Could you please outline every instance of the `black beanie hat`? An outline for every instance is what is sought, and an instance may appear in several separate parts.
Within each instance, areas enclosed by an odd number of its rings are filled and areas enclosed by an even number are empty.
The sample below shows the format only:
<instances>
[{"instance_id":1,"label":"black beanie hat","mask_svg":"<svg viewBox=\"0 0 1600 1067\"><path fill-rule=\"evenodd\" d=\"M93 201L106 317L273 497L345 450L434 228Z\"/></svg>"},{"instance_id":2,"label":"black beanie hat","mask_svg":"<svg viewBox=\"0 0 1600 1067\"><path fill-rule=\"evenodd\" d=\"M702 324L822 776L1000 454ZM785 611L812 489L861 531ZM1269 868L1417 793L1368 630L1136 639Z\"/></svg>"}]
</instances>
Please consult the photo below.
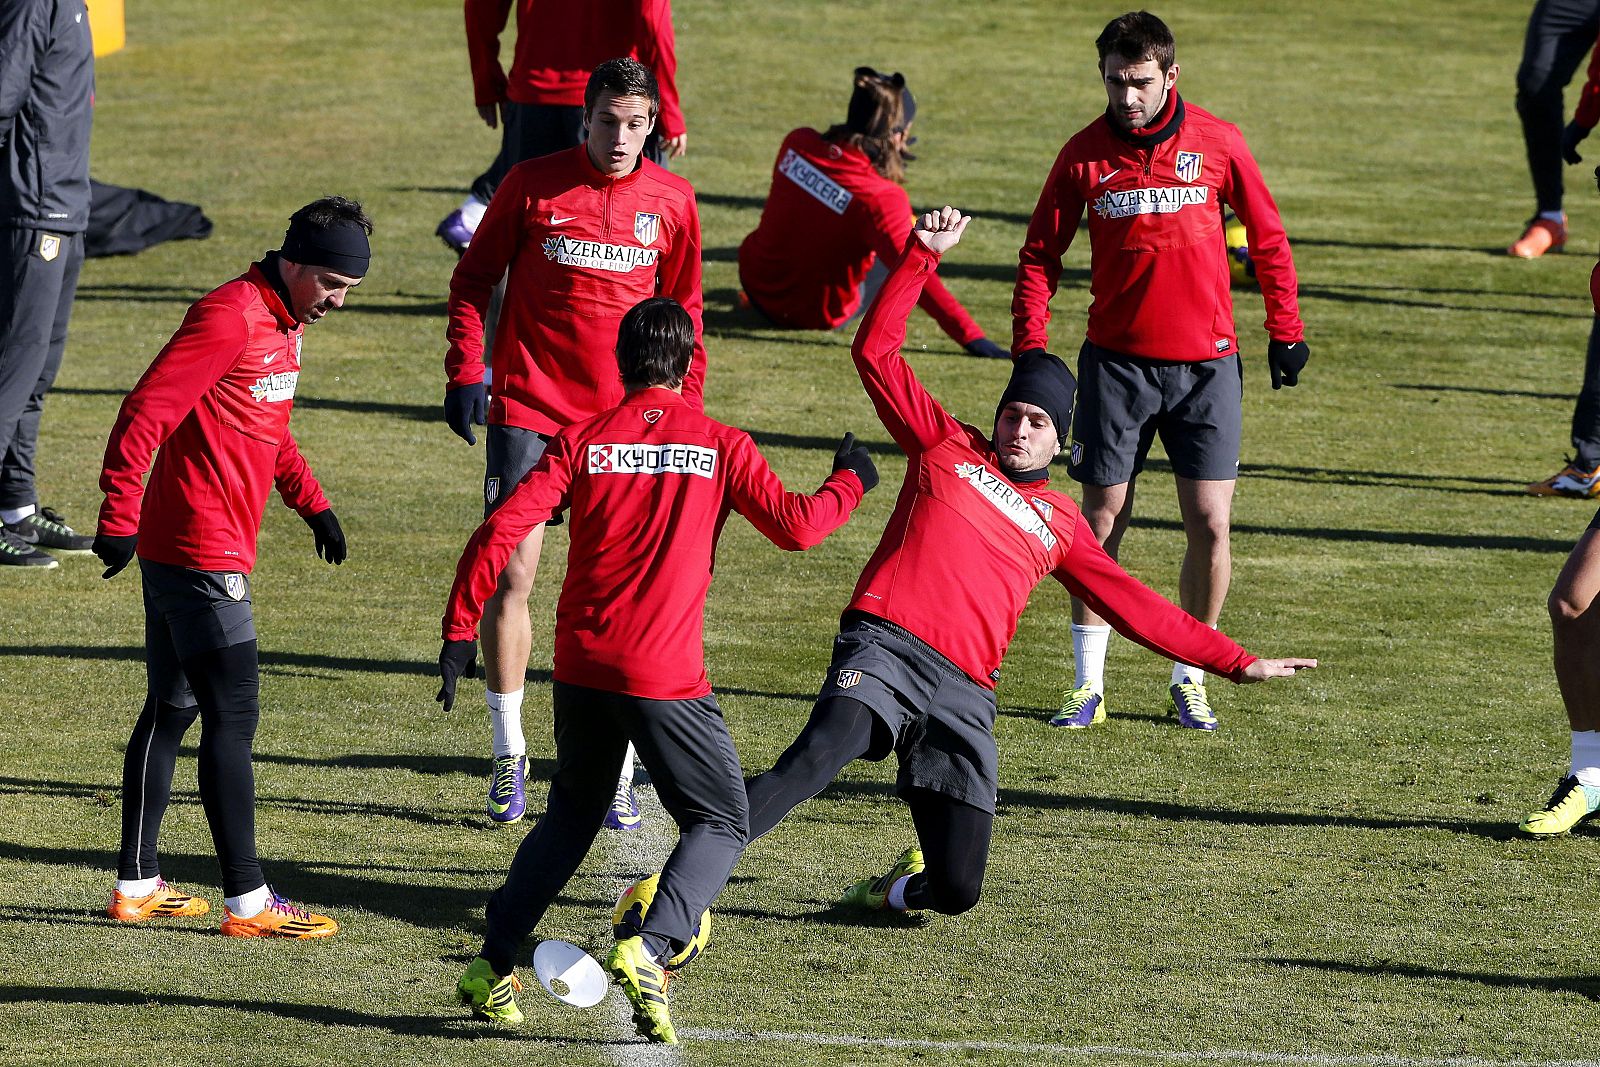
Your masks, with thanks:
<instances>
[{"instance_id":1,"label":"black beanie hat","mask_svg":"<svg viewBox=\"0 0 1600 1067\"><path fill-rule=\"evenodd\" d=\"M341 219L328 226L321 226L305 218L293 218L284 238L280 254L285 259L306 266L324 267L350 277L361 278L367 273L370 263L370 246L365 228L355 220Z\"/></svg>"},{"instance_id":2,"label":"black beanie hat","mask_svg":"<svg viewBox=\"0 0 1600 1067\"><path fill-rule=\"evenodd\" d=\"M1018 354L1014 359L1011 377L998 402L995 416L996 422L1007 404L1014 402L1027 403L1043 409L1050 417L1055 427L1058 440L1064 442L1070 432L1076 386L1075 376L1060 358L1042 349L1031 349Z\"/></svg>"}]
</instances>

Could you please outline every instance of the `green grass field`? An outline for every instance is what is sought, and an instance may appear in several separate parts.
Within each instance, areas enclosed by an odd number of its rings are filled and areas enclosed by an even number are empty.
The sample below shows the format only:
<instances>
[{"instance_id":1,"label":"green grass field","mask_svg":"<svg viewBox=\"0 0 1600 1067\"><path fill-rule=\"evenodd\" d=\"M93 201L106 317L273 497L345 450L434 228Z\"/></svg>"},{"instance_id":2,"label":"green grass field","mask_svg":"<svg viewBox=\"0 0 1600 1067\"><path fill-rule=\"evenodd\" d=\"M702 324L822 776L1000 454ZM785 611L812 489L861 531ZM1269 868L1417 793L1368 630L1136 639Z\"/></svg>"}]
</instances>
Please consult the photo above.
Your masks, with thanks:
<instances>
[{"instance_id":1,"label":"green grass field","mask_svg":"<svg viewBox=\"0 0 1600 1067\"><path fill-rule=\"evenodd\" d=\"M1124 641L1112 645L1107 726L1084 734L1044 726L1072 672L1064 591L1040 587L1000 682L1001 807L984 901L963 917L861 925L833 909L839 891L911 842L888 765L859 765L751 850L719 904L712 947L672 990L684 1062L713 1064L1038 1063L1502 1064L1600 1059L1591 892L1600 836L1528 844L1513 829L1566 768L1566 729L1550 670L1544 597L1591 508L1519 494L1560 465L1590 317L1586 284L1600 213L1588 167L1568 168L1572 253L1529 264L1500 256L1532 205L1512 96L1528 2L1190 0L1170 8L1186 96L1243 127L1293 236L1313 360L1298 390L1268 389L1259 295L1235 294L1248 365L1245 443L1226 629L1256 652L1320 656L1323 669L1284 684L1213 690L1223 728L1213 737L1178 730L1163 714L1167 665ZM431 233L497 144L473 114L457 4L440 0L249 4L150 0L129 5L128 49L100 62L95 176L205 205L216 236L86 266L66 364L45 413L43 500L92 528L100 456L119 401L197 297L276 244L289 211L324 192L358 196L377 219L374 268L345 311L310 331L294 428L350 535L351 561L328 569L294 514L269 505L254 584L265 688L257 757L260 853L279 889L339 918L344 931L325 943L236 943L206 919L124 930L102 916L115 865L122 749L144 693L138 580L73 557L48 574L0 574L0 1059L9 1064L637 1063L673 1060L636 1043L618 997L581 1012L529 990L523 1031L499 1035L466 1018L450 996L521 830L490 828L481 812L488 735L478 682L448 716L432 701L439 618L453 563L478 515L482 450L464 448L439 419L444 293L454 259ZM676 24L691 151L678 168L700 191L712 415L750 429L792 486L814 486L846 428L870 441L890 487L905 469L852 375L845 335L782 335L736 310L735 248L757 219L776 145L790 127L836 120L855 64L905 71L920 100L913 203L956 203L979 218L942 273L992 335L1006 341L1016 246L1055 151L1102 106L1091 40L1117 8L1066 0L950 2L678 0ZM806 555L781 555L737 522L725 536L706 623L710 672L748 769L765 769L801 727L824 668L835 618L893 506L887 487L838 536ZM655 806L649 833L605 836L540 930L602 952L617 889L662 859L671 839ZM965 358L921 315L912 320L913 363L955 413L988 420L1004 368ZM1182 540L1169 475L1154 462L1123 555L1133 573L1172 595ZM164 836L164 875L221 903L191 756L181 760ZM553 533L540 579L527 721L536 768L548 771L548 627L566 539ZM1078 246L1056 304L1055 347L1075 352L1087 303L1087 248Z\"/></svg>"}]
</instances>

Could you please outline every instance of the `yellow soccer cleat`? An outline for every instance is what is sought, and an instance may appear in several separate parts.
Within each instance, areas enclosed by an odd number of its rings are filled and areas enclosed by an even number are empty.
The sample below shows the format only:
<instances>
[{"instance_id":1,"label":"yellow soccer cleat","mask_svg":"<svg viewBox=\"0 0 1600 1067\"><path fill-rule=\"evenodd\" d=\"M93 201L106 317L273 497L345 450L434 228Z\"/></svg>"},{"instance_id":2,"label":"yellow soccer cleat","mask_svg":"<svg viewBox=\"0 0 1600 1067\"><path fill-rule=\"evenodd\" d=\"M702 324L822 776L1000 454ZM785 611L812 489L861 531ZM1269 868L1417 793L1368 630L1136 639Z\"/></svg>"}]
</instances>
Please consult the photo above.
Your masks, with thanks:
<instances>
[{"instance_id":1,"label":"yellow soccer cleat","mask_svg":"<svg viewBox=\"0 0 1600 1067\"><path fill-rule=\"evenodd\" d=\"M888 871L877 878L863 879L848 887L841 900L842 905L877 910L889 908L888 898L891 888L899 878L922 872L925 868L923 854L919 848L914 846L903 851Z\"/></svg>"},{"instance_id":2,"label":"yellow soccer cleat","mask_svg":"<svg viewBox=\"0 0 1600 1067\"><path fill-rule=\"evenodd\" d=\"M633 1009L633 1020L638 1034L654 1042L669 1044L678 1043L668 1008L666 992L669 976L665 969L652 958L642 939L636 936L617 942L607 958L606 968L626 995Z\"/></svg>"},{"instance_id":3,"label":"yellow soccer cleat","mask_svg":"<svg viewBox=\"0 0 1600 1067\"><path fill-rule=\"evenodd\" d=\"M233 937L278 937L296 939L310 939L330 936L338 931L338 927L334 920L289 902L272 892L267 907L251 917L238 917L225 907L225 918L221 925L221 933Z\"/></svg>"},{"instance_id":4,"label":"yellow soccer cleat","mask_svg":"<svg viewBox=\"0 0 1600 1067\"><path fill-rule=\"evenodd\" d=\"M1569 776L1561 781L1544 808L1525 817L1518 827L1523 834L1537 838L1548 838L1564 834L1591 816L1600 806L1600 790L1581 785L1575 777Z\"/></svg>"},{"instance_id":5,"label":"yellow soccer cleat","mask_svg":"<svg viewBox=\"0 0 1600 1067\"><path fill-rule=\"evenodd\" d=\"M471 1007L476 1015L498 1026L507 1027L519 1026L525 1021L514 995L523 988L516 975L498 976L485 958L477 957L469 966L458 982L456 992L461 1002Z\"/></svg>"},{"instance_id":6,"label":"yellow soccer cleat","mask_svg":"<svg viewBox=\"0 0 1600 1067\"><path fill-rule=\"evenodd\" d=\"M132 897L115 890L106 911L110 917L120 922L135 923L157 918L203 916L210 911L207 900L183 893L161 879L152 893L142 897Z\"/></svg>"}]
</instances>

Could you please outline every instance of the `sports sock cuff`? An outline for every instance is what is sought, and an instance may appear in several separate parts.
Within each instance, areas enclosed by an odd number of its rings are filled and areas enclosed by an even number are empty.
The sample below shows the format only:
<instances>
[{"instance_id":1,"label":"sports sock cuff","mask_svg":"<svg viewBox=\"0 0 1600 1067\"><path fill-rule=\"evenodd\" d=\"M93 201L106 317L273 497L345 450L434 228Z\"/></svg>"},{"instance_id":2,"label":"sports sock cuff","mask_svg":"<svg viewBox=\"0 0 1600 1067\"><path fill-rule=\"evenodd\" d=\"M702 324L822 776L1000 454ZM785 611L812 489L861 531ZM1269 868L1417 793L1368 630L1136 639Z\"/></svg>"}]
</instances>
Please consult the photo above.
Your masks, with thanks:
<instances>
[{"instance_id":1,"label":"sports sock cuff","mask_svg":"<svg viewBox=\"0 0 1600 1067\"><path fill-rule=\"evenodd\" d=\"M906 889L912 875L904 875L895 881L888 892L887 903L889 907L898 910L907 910Z\"/></svg>"},{"instance_id":2,"label":"sports sock cuff","mask_svg":"<svg viewBox=\"0 0 1600 1067\"><path fill-rule=\"evenodd\" d=\"M498 712L519 713L524 699L525 689L519 689L504 693L497 693L491 690L486 692L486 701L491 712Z\"/></svg>"},{"instance_id":3,"label":"sports sock cuff","mask_svg":"<svg viewBox=\"0 0 1600 1067\"><path fill-rule=\"evenodd\" d=\"M1571 736L1571 774L1577 778L1581 784L1591 787L1600 787L1600 731L1572 731Z\"/></svg>"},{"instance_id":4,"label":"sports sock cuff","mask_svg":"<svg viewBox=\"0 0 1600 1067\"><path fill-rule=\"evenodd\" d=\"M156 891L162 879L158 876L133 880L117 879L116 890L127 897L136 898L145 897Z\"/></svg>"},{"instance_id":5,"label":"sports sock cuff","mask_svg":"<svg viewBox=\"0 0 1600 1067\"><path fill-rule=\"evenodd\" d=\"M469 195L463 202L460 208L463 222L474 233L485 215L488 205L474 195Z\"/></svg>"},{"instance_id":6,"label":"sports sock cuff","mask_svg":"<svg viewBox=\"0 0 1600 1067\"><path fill-rule=\"evenodd\" d=\"M1071 635L1075 665L1075 689L1089 683L1093 685L1097 692L1103 692L1105 663L1111 632L1110 625L1094 625L1073 623L1071 627Z\"/></svg>"},{"instance_id":7,"label":"sports sock cuff","mask_svg":"<svg viewBox=\"0 0 1600 1067\"><path fill-rule=\"evenodd\" d=\"M1187 683L1205 685L1205 675L1203 671L1192 665L1175 662L1171 677L1171 685Z\"/></svg>"},{"instance_id":8,"label":"sports sock cuff","mask_svg":"<svg viewBox=\"0 0 1600 1067\"><path fill-rule=\"evenodd\" d=\"M264 884L258 888L238 896L225 897L225 903L229 911L237 918L250 918L265 910L272 897L270 887Z\"/></svg>"},{"instance_id":9,"label":"sports sock cuff","mask_svg":"<svg viewBox=\"0 0 1600 1067\"><path fill-rule=\"evenodd\" d=\"M36 505L29 504L13 509L0 509L0 521L8 525L13 525L36 513Z\"/></svg>"}]
</instances>

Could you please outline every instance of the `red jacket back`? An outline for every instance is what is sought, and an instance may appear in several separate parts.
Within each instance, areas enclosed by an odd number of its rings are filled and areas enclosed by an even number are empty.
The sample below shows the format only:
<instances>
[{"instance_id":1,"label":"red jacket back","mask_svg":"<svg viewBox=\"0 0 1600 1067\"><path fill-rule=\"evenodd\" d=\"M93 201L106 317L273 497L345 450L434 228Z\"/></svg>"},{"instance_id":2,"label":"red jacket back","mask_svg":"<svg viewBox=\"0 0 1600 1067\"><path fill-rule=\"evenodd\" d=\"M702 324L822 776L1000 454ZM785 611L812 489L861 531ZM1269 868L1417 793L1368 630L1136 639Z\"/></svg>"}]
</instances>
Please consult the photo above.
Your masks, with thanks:
<instances>
[{"instance_id":1,"label":"red jacket back","mask_svg":"<svg viewBox=\"0 0 1600 1067\"><path fill-rule=\"evenodd\" d=\"M623 396L614 353L620 319L639 301L656 295L674 297L693 318L696 342L683 395L698 408L702 403L706 357L702 346L701 235L693 189L686 180L642 158L633 173L611 179L594 167L583 145L514 166L498 188L486 214L451 279L448 308L446 368L451 388L481 380L483 322L494 286L510 270L495 341L489 422L549 433L616 405Z\"/></svg>"},{"instance_id":2,"label":"red jacket back","mask_svg":"<svg viewBox=\"0 0 1600 1067\"><path fill-rule=\"evenodd\" d=\"M900 266L890 275L857 334L852 353L865 388L886 428L909 458L908 471L883 538L859 580L848 608L888 619L919 637L987 689L995 686L1003 658L1033 588L1047 575L1054 577L1125 635L1170 659L1195 664L1236 681L1254 658L1228 637L1204 625L1127 574L1104 552L1071 498L1048 488L1048 482L1016 483L1005 477L983 431L954 419L925 389L901 354L906 316L939 259L913 236Z\"/></svg>"},{"instance_id":3,"label":"red jacket back","mask_svg":"<svg viewBox=\"0 0 1600 1067\"><path fill-rule=\"evenodd\" d=\"M738 253L741 285L759 307L781 325L803 329L833 329L851 319L860 305L859 286L879 258L888 266L895 264L915 221L905 188L880 175L866 156L856 148L832 144L816 130L801 127L786 135L775 161L770 191L757 229L745 238ZM930 278L919 303L954 341L963 345L984 335L982 330L937 277Z\"/></svg>"},{"instance_id":4,"label":"red jacket back","mask_svg":"<svg viewBox=\"0 0 1600 1067\"><path fill-rule=\"evenodd\" d=\"M1287 238L1273 199L1238 129L1172 93L1164 120L1175 126L1137 145L1117 134L1104 114L1070 139L1060 152L1040 196L1022 248L1013 302L1013 351L1048 347L1049 303L1058 286L1064 256L1087 206L1091 254L1091 294L1086 337L1094 344L1122 354L1167 361L1196 362L1237 353L1222 216L1223 204L1231 206L1244 224L1266 307L1266 329L1272 339L1302 341L1295 273Z\"/></svg>"},{"instance_id":5,"label":"red jacket back","mask_svg":"<svg viewBox=\"0 0 1600 1067\"><path fill-rule=\"evenodd\" d=\"M730 511L740 513L777 546L794 551L814 546L845 522L862 497L862 484L850 470L833 473L814 495L787 492L747 434L706 417L670 390L654 388L632 394L618 407L558 432L540 462L474 534L461 557L443 621L444 639L471 639L506 560L532 529L562 509L571 508L568 568L555 614L554 677L562 682L652 699L689 699L710 693L703 653L703 609L712 576L715 546Z\"/></svg>"},{"instance_id":6,"label":"red jacket back","mask_svg":"<svg viewBox=\"0 0 1600 1067\"><path fill-rule=\"evenodd\" d=\"M505 27L513 0L465 0L466 32L476 105L487 105L507 100L525 104L580 106L591 70L606 60L628 55L650 68L657 78L661 97L660 130L663 137L675 137L686 131L675 80L676 62L670 0L516 0L517 26L512 66L508 77L499 60L499 36Z\"/></svg>"},{"instance_id":7,"label":"red jacket back","mask_svg":"<svg viewBox=\"0 0 1600 1067\"><path fill-rule=\"evenodd\" d=\"M255 563L257 539L269 491L275 483L285 503L305 518L329 508L328 503L288 429L299 374L303 327L294 319L257 264L244 275L213 290L190 307L181 326L125 398L107 444L100 486L105 494L99 517L99 531L118 536L138 533L138 556L152 561L203 570L249 573Z\"/></svg>"}]
</instances>

